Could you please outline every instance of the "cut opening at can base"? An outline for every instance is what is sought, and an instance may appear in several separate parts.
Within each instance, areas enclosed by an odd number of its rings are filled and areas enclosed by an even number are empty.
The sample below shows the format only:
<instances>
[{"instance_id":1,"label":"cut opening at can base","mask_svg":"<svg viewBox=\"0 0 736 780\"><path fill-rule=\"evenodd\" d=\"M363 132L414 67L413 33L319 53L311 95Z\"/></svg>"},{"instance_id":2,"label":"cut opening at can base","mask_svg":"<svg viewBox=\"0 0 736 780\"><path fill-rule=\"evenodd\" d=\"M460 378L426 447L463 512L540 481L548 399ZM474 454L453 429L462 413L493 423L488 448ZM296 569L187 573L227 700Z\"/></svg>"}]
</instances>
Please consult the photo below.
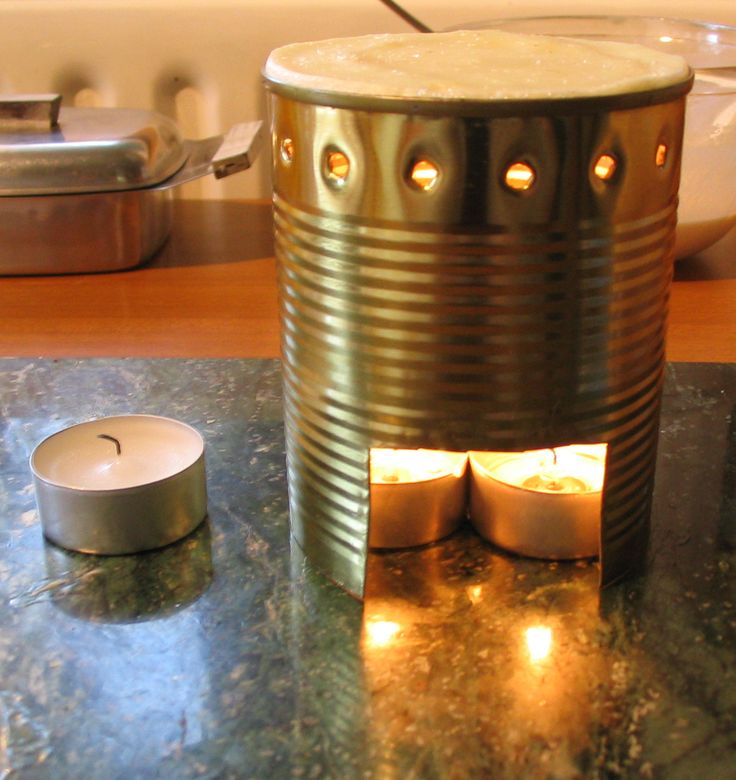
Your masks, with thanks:
<instances>
[{"instance_id":1,"label":"cut opening at can base","mask_svg":"<svg viewBox=\"0 0 736 780\"><path fill-rule=\"evenodd\" d=\"M500 547L523 556L556 560L599 557L602 503L606 471L607 443L568 445L543 449L511 452L489 451L452 452L439 450L374 448L370 450L370 503L369 548L390 549L419 546L445 538L468 520L479 535Z\"/></svg>"}]
</instances>

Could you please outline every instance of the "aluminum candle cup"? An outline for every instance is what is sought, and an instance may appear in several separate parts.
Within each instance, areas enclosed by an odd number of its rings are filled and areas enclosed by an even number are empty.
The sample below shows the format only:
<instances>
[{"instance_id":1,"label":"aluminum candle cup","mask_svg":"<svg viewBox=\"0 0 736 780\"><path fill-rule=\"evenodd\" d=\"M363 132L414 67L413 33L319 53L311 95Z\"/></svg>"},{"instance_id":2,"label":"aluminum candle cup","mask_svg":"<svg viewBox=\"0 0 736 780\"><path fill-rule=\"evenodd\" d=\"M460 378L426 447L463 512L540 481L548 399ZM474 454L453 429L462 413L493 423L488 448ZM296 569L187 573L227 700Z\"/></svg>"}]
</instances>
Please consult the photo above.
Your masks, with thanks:
<instances>
[{"instance_id":1,"label":"aluminum candle cup","mask_svg":"<svg viewBox=\"0 0 736 780\"><path fill-rule=\"evenodd\" d=\"M32 453L30 463L34 478L38 510L44 533L49 540L63 547L81 552L110 555L140 552L164 546L186 536L198 526L206 515L206 489L203 439L199 433L186 424L168 418L144 415L129 415L100 419L76 425L52 435L40 443Z\"/></svg>"},{"instance_id":2,"label":"aluminum candle cup","mask_svg":"<svg viewBox=\"0 0 736 780\"><path fill-rule=\"evenodd\" d=\"M599 549L602 489L605 470L605 445L602 457L586 448L565 447L554 450L517 453L470 452L471 483L470 520L480 534L501 547L523 555L551 559L570 559L596 556Z\"/></svg>"},{"instance_id":3,"label":"aluminum candle cup","mask_svg":"<svg viewBox=\"0 0 736 780\"><path fill-rule=\"evenodd\" d=\"M468 33L368 37L284 47L271 54L265 70L272 124L275 237L281 301L285 415L291 530L307 557L353 594L363 594L370 523L369 451L374 448L498 451L536 450L578 442L608 444L601 515L601 584L624 577L644 559L654 472L685 101L692 79L685 60L618 44L599 45L486 31ZM606 67L593 67L599 54Z\"/></svg>"},{"instance_id":4,"label":"aluminum candle cup","mask_svg":"<svg viewBox=\"0 0 736 780\"><path fill-rule=\"evenodd\" d=\"M370 476L371 485L369 546L373 548L400 548L426 544L442 538L455 531L465 517L467 485L466 476L467 454L418 450L374 449L371 453Z\"/></svg>"}]
</instances>

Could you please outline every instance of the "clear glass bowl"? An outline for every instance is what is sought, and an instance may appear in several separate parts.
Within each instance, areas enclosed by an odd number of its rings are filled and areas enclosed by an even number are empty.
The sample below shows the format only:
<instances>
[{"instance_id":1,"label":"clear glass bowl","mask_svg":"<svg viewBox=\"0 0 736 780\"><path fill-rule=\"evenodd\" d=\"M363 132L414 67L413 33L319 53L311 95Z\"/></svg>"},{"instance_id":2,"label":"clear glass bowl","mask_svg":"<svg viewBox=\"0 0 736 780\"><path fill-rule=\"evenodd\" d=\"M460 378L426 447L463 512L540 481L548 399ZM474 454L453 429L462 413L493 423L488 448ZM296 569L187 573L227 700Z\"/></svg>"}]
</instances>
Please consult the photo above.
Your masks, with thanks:
<instances>
[{"instance_id":1,"label":"clear glass bowl","mask_svg":"<svg viewBox=\"0 0 736 780\"><path fill-rule=\"evenodd\" d=\"M678 259L690 256L710 246L727 233L736 223L736 27L705 22L655 17L589 15L585 16L553 16L494 19L460 25L454 29L493 28L516 32L631 42L684 56L695 71L694 87L687 98L685 133L675 254Z\"/></svg>"}]
</instances>

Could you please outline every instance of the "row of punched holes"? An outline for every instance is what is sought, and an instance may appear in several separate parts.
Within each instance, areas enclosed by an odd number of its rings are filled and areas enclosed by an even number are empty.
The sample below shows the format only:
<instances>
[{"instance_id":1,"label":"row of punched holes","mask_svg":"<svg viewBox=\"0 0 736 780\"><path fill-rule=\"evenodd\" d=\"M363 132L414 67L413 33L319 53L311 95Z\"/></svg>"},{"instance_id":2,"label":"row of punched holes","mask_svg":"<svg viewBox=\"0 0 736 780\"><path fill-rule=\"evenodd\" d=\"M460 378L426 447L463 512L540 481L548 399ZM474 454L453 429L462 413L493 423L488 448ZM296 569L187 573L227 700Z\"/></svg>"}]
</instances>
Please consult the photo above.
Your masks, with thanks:
<instances>
[{"instance_id":1,"label":"row of punched holes","mask_svg":"<svg viewBox=\"0 0 736 780\"><path fill-rule=\"evenodd\" d=\"M431 160L422 158L414 161L407 173L407 178L411 185L420 191L429 192L435 188L441 177L440 167ZM323 171L328 183L334 186L343 186L347 180L350 172L350 161L347 155L338 149L330 148L325 151ZM537 179L537 174L530 162L518 161L509 165L504 172L504 184L510 190L516 192L526 192L533 187ZM602 181L613 181L619 166L619 161L613 153L603 153L596 160L592 169L594 175ZM295 145L292 139L286 138L281 141L280 155L283 162L288 165L293 161L295 153ZM660 168L664 167L667 159L668 148L666 144L660 142L655 149L654 164Z\"/></svg>"}]
</instances>

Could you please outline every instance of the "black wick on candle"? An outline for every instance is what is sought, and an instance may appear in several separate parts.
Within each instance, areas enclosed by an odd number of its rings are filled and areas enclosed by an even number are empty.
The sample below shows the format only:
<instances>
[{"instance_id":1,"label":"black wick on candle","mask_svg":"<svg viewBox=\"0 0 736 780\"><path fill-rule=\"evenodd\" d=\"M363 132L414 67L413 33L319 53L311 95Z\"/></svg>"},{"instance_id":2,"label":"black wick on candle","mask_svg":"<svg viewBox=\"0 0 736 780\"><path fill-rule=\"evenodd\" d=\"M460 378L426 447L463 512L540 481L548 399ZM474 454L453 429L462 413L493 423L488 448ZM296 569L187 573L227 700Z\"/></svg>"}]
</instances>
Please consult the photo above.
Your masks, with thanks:
<instances>
[{"instance_id":1,"label":"black wick on candle","mask_svg":"<svg viewBox=\"0 0 736 780\"><path fill-rule=\"evenodd\" d=\"M121 446L119 440L112 436L107 434L99 434L96 438L104 439L110 441L114 443L116 448L116 454L119 455L121 454Z\"/></svg>"},{"instance_id":2,"label":"black wick on candle","mask_svg":"<svg viewBox=\"0 0 736 780\"><path fill-rule=\"evenodd\" d=\"M553 465L557 466L558 458L557 453L555 448L550 448L552 453L553 459Z\"/></svg>"}]
</instances>

